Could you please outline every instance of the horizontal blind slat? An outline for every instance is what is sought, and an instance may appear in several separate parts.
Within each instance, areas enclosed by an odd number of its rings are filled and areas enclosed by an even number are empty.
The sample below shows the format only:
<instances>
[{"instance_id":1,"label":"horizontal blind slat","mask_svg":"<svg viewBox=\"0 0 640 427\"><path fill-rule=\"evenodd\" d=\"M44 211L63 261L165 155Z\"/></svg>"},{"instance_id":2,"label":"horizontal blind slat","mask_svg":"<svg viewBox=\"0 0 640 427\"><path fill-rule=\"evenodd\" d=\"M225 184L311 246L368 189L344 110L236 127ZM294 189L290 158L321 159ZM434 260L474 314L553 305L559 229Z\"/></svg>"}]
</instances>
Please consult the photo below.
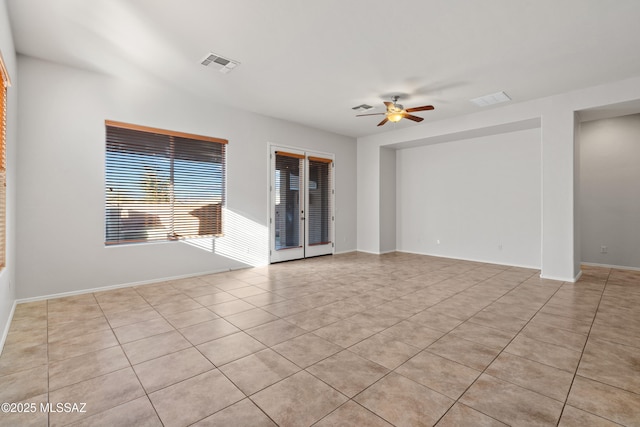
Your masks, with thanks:
<instances>
[{"instance_id":1,"label":"horizontal blind slat","mask_svg":"<svg viewBox=\"0 0 640 427\"><path fill-rule=\"evenodd\" d=\"M307 218L309 227L309 245L311 246L331 243L332 213L331 202L332 204L331 192L333 188L332 179L331 160L314 157L309 157L309 174L308 203Z\"/></svg>"},{"instance_id":2,"label":"horizontal blind slat","mask_svg":"<svg viewBox=\"0 0 640 427\"><path fill-rule=\"evenodd\" d=\"M225 197L225 141L216 138L192 139L184 136L190 134L168 131L163 133L146 131L144 127L135 125L127 126L110 126L107 121L105 190L106 196L106 244L113 244L164 240L200 236L222 235L222 208Z\"/></svg>"},{"instance_id":3,"label":"horizontal blind slat","mask_svg":"<svg viewBox=\"0 0 640 427\"><path fill-rule=\"evenodd\" d=\"M10 79L1 54L0 55L0 268L5 267L6 261L6 134L7 124L6 120L7 96L7 89L10 85Z\"/></svg>"}]
</instances>

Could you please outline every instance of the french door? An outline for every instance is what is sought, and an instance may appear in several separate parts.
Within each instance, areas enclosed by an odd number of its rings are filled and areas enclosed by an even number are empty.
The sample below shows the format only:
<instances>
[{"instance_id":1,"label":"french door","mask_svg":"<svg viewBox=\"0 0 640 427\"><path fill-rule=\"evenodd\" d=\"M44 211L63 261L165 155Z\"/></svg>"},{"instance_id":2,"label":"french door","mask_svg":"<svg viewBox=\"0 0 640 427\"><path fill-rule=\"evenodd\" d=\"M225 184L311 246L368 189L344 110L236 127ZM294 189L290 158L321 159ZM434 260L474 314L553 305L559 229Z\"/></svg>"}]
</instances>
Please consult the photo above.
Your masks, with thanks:
<instances>
[{"instance_id":1,"label":"french door","mask_svg":"<svg viewBox=\"0 0 640 427\"><path fill-rule=\"evenodd\" d=\"M271 165L270 170L270 263L334 253L334 155L272 146L270 156Z\"/></svg>"}]
</instances>

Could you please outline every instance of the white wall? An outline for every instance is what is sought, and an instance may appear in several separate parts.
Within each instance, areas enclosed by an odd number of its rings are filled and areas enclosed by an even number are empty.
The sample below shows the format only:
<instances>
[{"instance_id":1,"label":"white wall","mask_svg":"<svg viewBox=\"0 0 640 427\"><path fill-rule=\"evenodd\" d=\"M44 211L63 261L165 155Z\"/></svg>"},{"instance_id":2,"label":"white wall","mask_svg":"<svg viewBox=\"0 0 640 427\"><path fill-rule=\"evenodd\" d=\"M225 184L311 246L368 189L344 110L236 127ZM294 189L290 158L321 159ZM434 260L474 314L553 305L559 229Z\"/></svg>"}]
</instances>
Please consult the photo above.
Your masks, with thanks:
<instances>
[{"instance_id":1,"label":"white wall","mask_svg":"<svg viewBox=\"0 0 640 427\"><path fill-rule=\"evenodd\" d=\"M581 183L580 154L580 121L579 114L577 111L574 116L574 197L573 201L574 217L574 270L580 272L579 275L582 275L581 267L582 261L581 244L582 240L581 231L581 226L582 222L580 205Z\"/></svg>"},{"instance_id":2,"label":"white wall","mask_svg":"<svg viewBox=\"0 0 640 427\"><path fill-rule=\"evenodd\" d=\"M575 281L580 274L576 227L577 218L575 181L577 174L575 158L575 143L576 135L575 116L578 111L640 100L640 77L628 79L526 102L516 103L480 110L476 113L434 122L426 121L422 124L384 133L358 138L358 248L373 252L380 251L380 219L378 213L371 214L372 201L379 197L381 191L379 179L380 175L378 159L380 148L401 148L414 147L437 143L460 141L465 139L535 128L541 128L541 197L542 215L541 276L545 278L570 281ZM363 194L373 195L367 199Z\"/></svg>"},{"instance_id":3,"label":"white wall","mask_svg":"<svg viewBox=\"0 0 640 427\"><path fill-rule=\"evenodd\" d=\"M355 250L356 241L356 145L353 139L238 110L172 88L169 84L150 81L132 83L19 55L18 60L21 87L19 109L20 122L18 228L17 297L24 298L222 270L268 262L268 144L273 143L335 153L336 163L336 252ZM104 119L113 120L228 139L227 190L227 212L224 238L200 241L196 245L174 242L104 247Z\"/></svg>"},{"instance_id":4,"label":"white wall","mask_svg":"<svg viewBox=\"0 0 640 427\"><path fill-rule=\"evenodd\" d=\"M359 251L374 253L380 253L380 148L376 145L371 147L358 143L357 150L357 247Z\"/></svg>"},{"instance_id":5,"label":"white wall","mask_svg":"<svg viewBox=\"0 0 640 427\"><path fill-rule=\"evenodd\" d=\"M397 203L396 196L396 150L392 149L380 148L380 198L379 202L380 220L380 252L385 253L395 251L397 247L396 224L396 207Z\"/></svg>"},{"instance_id":6,"label":"white wall","mask_svg":"<svg viewBox=\"0 0 640 427\"><path fill-rule=\"evenodd\" d=\"M540 129L532 129L515 132L406 149L397 150L398 249L402 251L512 265L540 268L541 216L541 166Z\"/></svg>"},{"instance_id":7,"label":"white wall","mask_svg":"<svg viewBox=\"0 0 640 427\"><path fill-rule=\"evenodd\" d=\"M580 137L581 190L580 194L582 254L582 262L640 268L640 114L625 116L582 123ZM607 253L600 253L601 246L607 246Z\"/></svg>"},{"instance_id":8,"label":"white wall","mask_svg":"<svg viewBox=\"0 0 640 427\"><path fill-rule=\"evenodd\" d=\"M542 121L542 235L541 277L556 280L575 281L580 274L578 259L575 243L575 196L575 110L560 100L551 99L541 113Z\"/></svg>"},{"instance_id":9,"label":"white wall","mask_svg":"<svg viewBox=\"0 0 640 427\"><path fill-rule=\"evenodd\" d=\"M0 273L0 352L8 329L12 308L16 299L15 284L15 254L16 218L15 214L16 198L15 194L16 182L17 116L17 100L18 80L16 68L16 57L5 0L0 0L0 50L12 82L12 86L7 92L7 127L6 132L7 178L6 223L6 266Z\"/></svg>"}]
</instances>

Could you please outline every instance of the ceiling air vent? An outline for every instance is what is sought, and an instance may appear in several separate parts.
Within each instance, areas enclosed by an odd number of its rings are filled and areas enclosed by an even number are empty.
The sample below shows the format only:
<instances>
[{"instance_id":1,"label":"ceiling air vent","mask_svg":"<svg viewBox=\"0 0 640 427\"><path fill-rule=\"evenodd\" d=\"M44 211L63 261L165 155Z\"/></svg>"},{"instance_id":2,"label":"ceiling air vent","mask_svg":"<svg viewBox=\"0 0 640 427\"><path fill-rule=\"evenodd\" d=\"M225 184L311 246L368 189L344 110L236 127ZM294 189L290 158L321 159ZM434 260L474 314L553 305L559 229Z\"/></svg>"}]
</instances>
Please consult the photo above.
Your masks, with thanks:
<instances>
[{"instance_id":1,"label":"ceiling air vent","mask_svg":"<svg viewBox=\"0 0 640 427\"><path fill-rule=\"evenodd\" d=\"M512 99L502 91L493 94L487 95L473 99L471 99L471 102L481 107L484 107L504 102L510 101Z\"/></svg>"},{"instance_id":2,"label":"ceiling air vent","mask_svg":"<svg viewBox=\"0 0 640 427\"><path fill-rule=\"evenodd\" d=\"M369 110L373 108L372 106L365 104L361 104L361 105L354 107L351 108L354 110L360 112Z\"/></svg>"},{"instance_id":3,"label":"ceiling air vent","mask_svg":"<svg viewBox=\"0 0 640 427\"><path fill-rule=\"evenodd\" d=\"M210 53L201 60L201 64L205 66L210 66L214 67L220 71L220 72L225 74L229 72L233 69L240 64L239 62L226 58L214 53Z\"/></svg>"}]
</instances>

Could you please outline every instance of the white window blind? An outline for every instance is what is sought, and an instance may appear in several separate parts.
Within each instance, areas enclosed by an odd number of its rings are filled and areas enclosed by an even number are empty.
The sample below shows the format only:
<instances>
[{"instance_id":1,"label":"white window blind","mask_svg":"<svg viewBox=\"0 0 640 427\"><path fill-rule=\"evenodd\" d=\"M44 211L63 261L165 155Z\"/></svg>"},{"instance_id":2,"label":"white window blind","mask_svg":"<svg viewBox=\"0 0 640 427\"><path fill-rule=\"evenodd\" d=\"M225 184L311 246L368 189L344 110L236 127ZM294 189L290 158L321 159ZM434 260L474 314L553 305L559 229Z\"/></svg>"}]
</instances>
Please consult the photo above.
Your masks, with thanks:
<instances>
[{"instance_id":1,"label":"white window blind","mask_svg":"<svg viewBox=\"0 0 640 427\"><path fill-rule=\"evenodd\" d=\"M222 208L225 202L225 150L227 141L222 139L182 133L116 122L106 121L106 245L139 242L173 240L184 238L222 235Z\"/></svg>"}]
</instances>

